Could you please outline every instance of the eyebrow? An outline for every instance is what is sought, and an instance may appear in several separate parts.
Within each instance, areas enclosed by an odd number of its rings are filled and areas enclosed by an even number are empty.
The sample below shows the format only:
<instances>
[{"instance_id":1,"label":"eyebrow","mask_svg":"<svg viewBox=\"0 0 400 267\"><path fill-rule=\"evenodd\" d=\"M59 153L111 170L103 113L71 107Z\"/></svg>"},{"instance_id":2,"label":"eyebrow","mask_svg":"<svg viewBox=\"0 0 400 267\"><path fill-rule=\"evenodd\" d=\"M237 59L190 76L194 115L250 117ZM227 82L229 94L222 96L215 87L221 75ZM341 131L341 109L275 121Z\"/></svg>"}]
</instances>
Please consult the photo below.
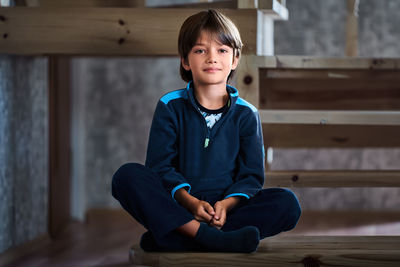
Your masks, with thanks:
<instances>
[{"instance_id":1,"label":"eyebrow","mask_svg":"<svg viewBox=\"0 0 400 267\"><path fill-rule=\"evenodd\" d=\"M194 46L206 46L206 44L202 43L195 43ZM229 46L222 43L218 42L217 42L215 42L221 46Z\"/></svg>"}]
</instances>

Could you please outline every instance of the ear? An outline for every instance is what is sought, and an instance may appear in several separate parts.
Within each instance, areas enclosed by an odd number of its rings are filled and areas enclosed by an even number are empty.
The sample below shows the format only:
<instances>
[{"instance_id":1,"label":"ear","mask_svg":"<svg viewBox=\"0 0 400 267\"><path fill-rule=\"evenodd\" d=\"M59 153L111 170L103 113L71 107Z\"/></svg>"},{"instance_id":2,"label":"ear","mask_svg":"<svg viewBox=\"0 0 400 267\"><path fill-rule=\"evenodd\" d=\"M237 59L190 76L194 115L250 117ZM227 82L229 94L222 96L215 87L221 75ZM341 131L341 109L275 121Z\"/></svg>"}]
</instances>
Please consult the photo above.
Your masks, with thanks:
<instances>
[{"instance_id":1,"label":"ear","mask_svg":"<svg viewBox=\"0 0 400 267\"><path fill-rule=\"evenodd\" d=\"M235 56L233 58L232 68L230 69L235 70L237 68L239 61L239 57Z\"/></svg>"},{"instance_id":2,"label":"ear","mask_svg":"<svg viewBox=\"0 0 400 267\"><path fill-rule=\"evenodd\" d=\"M186 60L183 58L181 58L181 64L186 71L190 71L191 70L190 66L188 62L188 60Z\"/></svg>"}]
</instances>

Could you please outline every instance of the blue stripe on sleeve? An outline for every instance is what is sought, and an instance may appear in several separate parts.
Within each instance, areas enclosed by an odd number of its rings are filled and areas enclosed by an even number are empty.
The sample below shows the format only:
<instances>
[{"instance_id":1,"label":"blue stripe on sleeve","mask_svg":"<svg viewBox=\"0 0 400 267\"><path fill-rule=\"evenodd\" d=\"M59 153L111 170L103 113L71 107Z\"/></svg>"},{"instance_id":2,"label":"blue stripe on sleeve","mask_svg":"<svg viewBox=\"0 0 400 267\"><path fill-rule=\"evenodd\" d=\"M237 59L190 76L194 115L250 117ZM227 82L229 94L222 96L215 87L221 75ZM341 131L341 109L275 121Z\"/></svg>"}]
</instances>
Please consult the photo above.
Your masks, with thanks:
<instances>
[{"instance_id":1,"label":"blue stripe on sleeve","mask_svg":"<svg viewBox=\"0 0 400 267\"><path fill-rule=\"evenodd\" d=\"M235 196L242 196L248 198L246 199L250 199L250 198L247 194L241 193L233 193L228 195L224 198L224 199Z\"/></svg>"},{"instance_id":2,"label":"blue stripe on sleeve","mask_svg":"<svg viewBox=\"0 0 400 267\"><path fill-rule=\"evenodd\" d=\"M189 187L188 192L189 194L191 189L191 188L190 184L186 183L182 183L184 184L181 184L177 186L172 190L171 194L173 199L175 200L174 196L177 190L178 190L184 187Z\"/></svg>"}]
</instances>

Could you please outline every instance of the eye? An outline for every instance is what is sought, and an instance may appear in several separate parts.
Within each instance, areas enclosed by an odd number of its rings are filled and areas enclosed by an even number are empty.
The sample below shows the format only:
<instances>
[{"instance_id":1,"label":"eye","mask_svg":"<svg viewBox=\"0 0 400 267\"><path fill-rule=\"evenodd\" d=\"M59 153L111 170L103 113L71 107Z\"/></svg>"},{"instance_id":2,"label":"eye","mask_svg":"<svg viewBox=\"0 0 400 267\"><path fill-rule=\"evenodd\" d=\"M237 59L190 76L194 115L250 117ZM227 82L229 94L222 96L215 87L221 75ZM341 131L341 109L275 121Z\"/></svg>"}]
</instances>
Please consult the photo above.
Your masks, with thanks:
<instances>
[{"instance_id":1,"label":"eye","mask_svg":"<svg viewBox=\"0 0 400 267\"><path fill-rule=\"evenodd\" d=\"M194 53L199 54L205 53L205 50L203 49L196 49L195 48Z\"/></svg>"},{"instance_id":2,"label":"eye","mask_svg":"<svg viewBox=\"0 0 400 267\"><path fill-rule=\"evenodd\" d=\"M222 48L218 50L222 53L228 53L228 50L223 48Z\"/></svg>"}]
</instances>

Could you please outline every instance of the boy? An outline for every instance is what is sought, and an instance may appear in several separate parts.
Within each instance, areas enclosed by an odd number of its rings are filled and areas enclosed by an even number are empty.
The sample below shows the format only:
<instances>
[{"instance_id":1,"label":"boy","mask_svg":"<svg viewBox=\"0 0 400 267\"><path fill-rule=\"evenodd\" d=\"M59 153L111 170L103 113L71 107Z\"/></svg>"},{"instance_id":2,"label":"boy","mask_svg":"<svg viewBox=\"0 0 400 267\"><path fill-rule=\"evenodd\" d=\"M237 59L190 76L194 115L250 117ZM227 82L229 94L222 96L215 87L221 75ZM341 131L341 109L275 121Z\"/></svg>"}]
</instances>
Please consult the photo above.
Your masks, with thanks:
<instances>
[{"instance_id":1,"label":"boy","mask_svg":"<svg viewBox=\"0 0 400 267\"><path fill-rule=\"evenodd\" d=\"M147 251L189 251L193 250L235 252L255 252L261 239L294 228L300 216L300 207L296 196L290 191L278 188L262 189L264 181L264 153L262 129L257 109L239 97L236 88L226 84L239 63L242 45L237 27L226 17L216 10L207 10L189 17L182 25L179 36L178 47L181 60L180 74L188 84L186 88L168 93L161 98L155 111L151 128L145 166L134 163L124 164L113 176L112 189L113 195L130 214L149 231L142 236L140 246Z\"/></svg>"}]
</instances>

